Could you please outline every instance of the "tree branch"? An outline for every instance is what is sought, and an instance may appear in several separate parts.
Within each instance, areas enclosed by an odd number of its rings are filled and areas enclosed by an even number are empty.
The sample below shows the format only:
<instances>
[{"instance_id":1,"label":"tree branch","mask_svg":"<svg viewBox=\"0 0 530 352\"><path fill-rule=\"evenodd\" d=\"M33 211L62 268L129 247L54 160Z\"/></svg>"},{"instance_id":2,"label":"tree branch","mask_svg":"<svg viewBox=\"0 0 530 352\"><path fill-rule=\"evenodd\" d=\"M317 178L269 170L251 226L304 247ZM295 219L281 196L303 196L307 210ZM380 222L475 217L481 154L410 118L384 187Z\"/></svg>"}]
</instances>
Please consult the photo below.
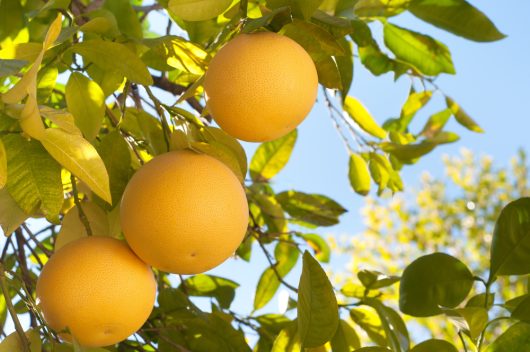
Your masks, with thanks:
<instances>
[{"instance_id":1,"label":"tree branch","mask_svg":"<svg viewBox=\"0 0 530 352\"><path fill-rule=\"evenodd\" d=\"M163 75L161 76L152 76L154 82L153 86L168 92L176 96L182 95L187 89L187 87L174 83L170 81ZM196 111L200 114L202 114L205 108L193 97L190 98L186 99L186 102ZM204 117L210 122L212 117L208 115Z\"/></svg>"}]
</instances>

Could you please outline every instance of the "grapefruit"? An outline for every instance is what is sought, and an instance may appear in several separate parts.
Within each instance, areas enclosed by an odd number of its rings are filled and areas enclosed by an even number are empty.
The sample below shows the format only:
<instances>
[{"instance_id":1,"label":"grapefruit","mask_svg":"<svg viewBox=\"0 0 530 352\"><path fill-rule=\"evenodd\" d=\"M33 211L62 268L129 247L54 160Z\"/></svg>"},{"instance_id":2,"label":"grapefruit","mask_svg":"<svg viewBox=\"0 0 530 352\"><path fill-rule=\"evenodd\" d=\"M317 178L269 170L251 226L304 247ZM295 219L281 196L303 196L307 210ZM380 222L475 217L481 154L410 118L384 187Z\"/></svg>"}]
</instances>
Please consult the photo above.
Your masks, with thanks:
<instances>
[{"instance_id":1,"label":"grapefruit","mask_svg":"<svg viewBox=\"0 0 530 352\"><path fill-rule=\"evenodd\" d=\"M205 77L204 86L206 93L208 110L216 122L225 132L239 139L254 142L261 142L276 139L290 132L300 124L310 111L317 97L318 79L316 68L309 54L295 41L285 36L270 32L261 32L253 34L241 34L224 46L211 61Z\"/></svg>"},{"instance_id":2,"label":"grapefruit","mask_svg":"<svg viewBox=\"0 0 530 352\"><path fill-rule=\"evenodd\" d=\"M246 232L248 221L248 206L244 189L234 173L222 162L210 156L189 151L174 151L155 157L136 172L125 189L121 203L120 214L122 229L128 243L140 258L154 267L166 272L182 274L194 274L206 271L220 264L233 254L243 239Z\"/></svg>"},{"instance_id":3,"label":"grapefruit","mask_svg":"<svg viewBox=\"0 0 530 352\"><path fill-rule=\"evenodd\" d=\"M47 323L65 340L71 340L71 334L82 346L97 347L112 345L125 339L137 331L148 318L153 307L156 293L156 281L150 268L136 256L124 242L108 237L91 236L76 240L65 245L54 254L45 265L38 279L36 291L39 305Z\"/></svg>"}]
</instances>

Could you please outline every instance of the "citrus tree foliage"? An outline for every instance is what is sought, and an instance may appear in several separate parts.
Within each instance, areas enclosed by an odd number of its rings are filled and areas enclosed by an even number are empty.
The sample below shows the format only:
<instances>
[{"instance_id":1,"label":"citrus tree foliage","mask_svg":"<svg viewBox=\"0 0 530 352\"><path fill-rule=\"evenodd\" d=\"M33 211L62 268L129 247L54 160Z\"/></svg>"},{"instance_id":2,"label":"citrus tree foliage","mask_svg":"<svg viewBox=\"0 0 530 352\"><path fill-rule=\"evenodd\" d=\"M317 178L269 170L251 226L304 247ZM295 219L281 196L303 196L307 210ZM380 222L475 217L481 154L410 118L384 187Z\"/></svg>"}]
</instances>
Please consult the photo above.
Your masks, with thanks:
<instances>
[{"instance_id":1,"label":"citrus tree foliage","mask_svg":"<svg viewBox=\"0 0 530 352\"><path fill-rule=\"evenodd\" d=\"M366 205L361 211L366 229L355 236L341 239L331 246L333 253L345 256L350 259L347 273L335 272L334 279L345 300L364 295L364 285L370 285L370 295L377 295L379 299L397 308L400 297L399 287L395 285L383 288L379 285L373 285L366 279L367 275L375 275L389 284L399 281L400 276L407 277L414 268L403 271L413 258L419 257L426 253L441 252L449 253L466 264L474 274L477 281L479 276L485 280L489 276L490 254L495 237L496 222L505 204L511 201L530 195L528 160L523 152L512 159L510 167L497 168L489 156L477 157L467 150L463 150L459 157L444 157L445 179L436 179L425 173L417 190L398 195L390 199L367 198ZM513 322L505 318L528 292L526 276L500 276L491 287L487 304L490 321L497 319L485 332L485 341L492 341ZM416 335L426 333L435 337L454 340L459 331L467 331L454 318L454 312L448 311L435 317L421 318L421 311L414 312L422 307L406 305L400 309L412 309L414 318L403 316L409 326L414 326ZM482 307L486 304L484 286L480 284L474 286L462 308ZM383 332L382 324L375 311L361 307L357 308L374 319L374 330ZM464 319L477 319L480 323L473 328L477 329L488 319L483 310L478 310ZM437 275L439 269L436 265L431 275ZM477 341L467 340L468 348ZM468 288L461 283L456 288ZM361 337L364 328L360 325ZM427 302L425 296L420 301Z\"/></svg>"},{"instance_id":2,"label":"citrus tree foliage","mask_svg":"<svg viewBox=\"0 0 530 352\"><path fill-rule=\"evenodd\" d=\"M292 190L275 191L269 182L286 164L298 138L296 131L274 141L261 144L249 163L239 142L211 125L202 86L203 76L217 50L237 34L268 30L288 36L300 44L314 61L330 118L351 155L348 176L354 191L365 196L375 186L378 194L403 190L399 171L441 145L459 140L457 133L443 129L451 118L470 131L481 132L480 126L448 95L435 84L436 76L456 73L449 48L431 36L394 24L393 17L406 11L431 24L472 41L486 42L505 37L485 15L465 0L420 0L404 1L370 0L241 0L171 0L145 4L140 1L1 0L0 5L0 222L7 237L1 256L0 284L3 294L0 305L2 327L9 311L17 331L1 342L0 351L81 351L84 347L61 343L44 322L35 299L35 282L41 268L57 247L76 237L96 234L122 238L118 217L119 201L129 179L144 162L169 150L189 149L216 157L228 165L245 185L251 213L247 236L235 255L249 262L253 251L263 251L270 265L261 273L250 316L230 310L238 282L206 274L175 278L157 271L158 297L152 315L138 333L122 343L96 351L289 351L308 349L342 351L361 350L409 350L410 337L399 313L370 292L394 283L399 279L365 271L359 274L366 288L357 300L338 303L335 292L319 262L328 262L331 250L316 228L335 225L346 209L329 197ZM402 313L420 316L444 314L484 320L484 308L478 307L480 316L457 307L467 297L477 275L482 275L488 269L470 270L460 260L438 252L412 262L403 273L400 300ZM493 239L490 276L482 279L490 290L500 275L527 274L526 247L519 246L528 230L528 199L510 204L501 215ZM409 95L401 110L385 121L373 117L363 103L349 93L354 63L364 65L375 77L386 73L412 82ZM527 325L520 323L513 326L491 345L493 349L521 350ZM259 313L282 285L291 291L291 303L288 315ZM445 97L445 103L417 132L408 128L413 119L435 94ZM415 346L413 350L455 350L451 342L432 340ZM363 327L377 347L362 348L355 330ZM365 312L350 307L362 305L371 307L381 319L382 332ZM303 270L298 284L289 283L283 278L299 263ZM211 297L211 310L202 312L194 303L194 297ZM522 297L512 316L524 322L526 302ZM472 339L483 337L482 326L464 329ZM383 38L373 38L371 24L378 22L383 28ZM29 315L31 329L24 332L17 315ZM36 230L30 226L36 218L45 226ZM244 336L258 336L252 347ZM447 284L438 289L437 280ZM432 274L433 266L442 269Z\"/></svg>"}]
</instances>

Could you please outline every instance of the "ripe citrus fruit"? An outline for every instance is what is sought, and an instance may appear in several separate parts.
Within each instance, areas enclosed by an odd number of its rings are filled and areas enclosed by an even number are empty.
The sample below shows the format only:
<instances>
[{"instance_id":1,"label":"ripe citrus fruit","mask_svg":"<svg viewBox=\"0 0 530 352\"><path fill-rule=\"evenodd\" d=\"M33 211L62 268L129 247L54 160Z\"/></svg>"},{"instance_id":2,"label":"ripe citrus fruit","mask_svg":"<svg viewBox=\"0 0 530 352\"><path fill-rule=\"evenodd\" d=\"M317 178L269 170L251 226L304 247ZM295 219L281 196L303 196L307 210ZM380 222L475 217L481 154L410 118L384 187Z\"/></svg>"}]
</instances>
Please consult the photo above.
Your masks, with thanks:
<instances>
[{"instance_id":1,"label":"ripe citrus fruit","mask_svg":"<svg viewBox=\"0 0 530 352\"><path fill-rule=\"evenodd\" d=\"M45 320L64 340L71 340L70 332L81 345L89 347L100 347L114 344L125 339L139 329L147 319L153 307L156 293L156 281L150 268L136 256L124 242L108 237L91 236L79 239L67 244L54 254L45 265L37 282L37 295Z\"/></svg>"},{"instance_id":2,"label":"ripe citrus fruit","mask_svg":"<svg viewBox=\"0 0 530 352\"><path fill-rule=\"evenodd\" d=\"M298 44L290 38L270 32L261 32L254 34L241 34L224 46L211 61L204 82L209 112L222 129L236 138L247 141L260 142L276 139L288 133L298 126L310 111L316 99L318 84L317 71L309 54Z\"/></svg>"},{"instance_id":3,"label":"ripe citrus fruit","mask_svg":"<svg viewBox=\"0 0 530 352\"><path fill-rule=\"evenodd\" d=\"M152 266L167 272L182 274L193 274L206 271L220 264L233 254L241 242L245 234L248 222L248 207L244 189L234 174L225 164L210 156L189 151L173 151L156 157L143 166L132 178L124 191L120 212L122 229L129 244L140 258Z\"/></svg>"}]
</instances>

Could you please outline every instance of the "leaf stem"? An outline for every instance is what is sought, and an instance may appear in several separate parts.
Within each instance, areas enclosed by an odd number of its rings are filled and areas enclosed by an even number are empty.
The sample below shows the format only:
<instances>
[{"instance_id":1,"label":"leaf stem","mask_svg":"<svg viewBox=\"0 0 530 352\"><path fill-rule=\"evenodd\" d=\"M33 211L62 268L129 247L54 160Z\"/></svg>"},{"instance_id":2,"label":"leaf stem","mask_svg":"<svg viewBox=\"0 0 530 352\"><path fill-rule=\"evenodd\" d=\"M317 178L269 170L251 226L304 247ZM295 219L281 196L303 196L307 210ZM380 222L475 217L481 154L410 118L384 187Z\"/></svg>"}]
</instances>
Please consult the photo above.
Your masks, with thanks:
<instances>
[{"instance_id":1,"label":"leaf stem","mask_svg":"<svg viewBox=\"0 0 530 352\"><path fill-rule=\"evenodd\" d=\"M462 343L463 347L465 352L468 352L467 346L465 342L464 338L461 331L459 331L458 334Z\"/></svg>"},{"instance_id":2,"label":"leaf stem","mask_svg":"<svg viewBox=\"0 0 530 352\"><path fill-rule=\"evenodd\" d=\"M3 264L4 263L0 263L0 284L1 290L4 296L7 308L15 325L15 329L19 337L22 347L22 352L30 352L30 343L19 320L12 302L11 298L9 294L5 277L5 270Z\"/></svg>"}]
</instances>

